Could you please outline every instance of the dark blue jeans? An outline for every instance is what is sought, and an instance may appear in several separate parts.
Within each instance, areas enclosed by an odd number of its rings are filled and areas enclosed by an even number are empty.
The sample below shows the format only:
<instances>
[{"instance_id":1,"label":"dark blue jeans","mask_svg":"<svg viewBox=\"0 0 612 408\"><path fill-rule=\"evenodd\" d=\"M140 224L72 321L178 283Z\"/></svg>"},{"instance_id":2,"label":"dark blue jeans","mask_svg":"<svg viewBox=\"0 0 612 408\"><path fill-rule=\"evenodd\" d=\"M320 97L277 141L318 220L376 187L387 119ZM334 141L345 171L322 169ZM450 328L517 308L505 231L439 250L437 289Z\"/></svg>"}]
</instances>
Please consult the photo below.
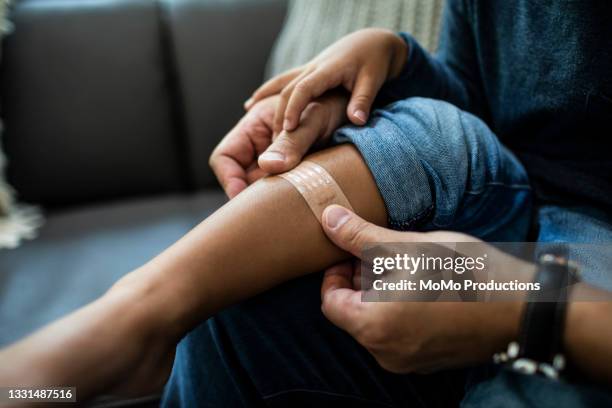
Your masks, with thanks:
<instances>
[{"instance_id":1,"label":"dark blue jeans","mask_svg":"<svg viewBox=\"0 0 612 408\"><path fill-rule=\"evenodd\" d=\"M212 407L267 406L277 407L350 406L487 406L521 407L528 406L591 406L612 403L608 394L590 387L524 376L489 366L437 373L433 375L397 375L384 371L366 351L348 335L328 322L320 312L320 274L313 274L283 285L223 312L205 322L185 338L178 347L174 369L164 396L165 406L208 406ZM446 103L422 98L412 98L375 111L367 127L344 127L336 133L335 142L352 142L358 148L373 174L386 206L391 227L398 229L450 229L464 231L491 241L524 241L533 212L527 175L523 167L479 119ZM585 242L612 242L612 223L608 216L591 209L545 206L537 209L535 219L539 230L538 241ZM593 283L609 287L609 274L594 274L607 268L606 261L590 258L586 278ZM580 262L580 253L573 257Z\"/></svg>"}]
</instances>

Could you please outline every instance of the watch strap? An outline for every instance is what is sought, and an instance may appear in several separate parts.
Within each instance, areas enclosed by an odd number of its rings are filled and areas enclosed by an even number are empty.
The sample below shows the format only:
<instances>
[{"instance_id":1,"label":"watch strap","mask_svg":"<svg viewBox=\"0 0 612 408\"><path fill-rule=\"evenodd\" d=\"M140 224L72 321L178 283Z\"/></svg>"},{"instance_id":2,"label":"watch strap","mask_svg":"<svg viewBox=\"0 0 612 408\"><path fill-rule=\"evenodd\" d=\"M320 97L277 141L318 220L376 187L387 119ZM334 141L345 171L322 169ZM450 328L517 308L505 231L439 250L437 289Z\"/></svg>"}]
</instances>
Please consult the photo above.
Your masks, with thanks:
<instances>
[{"instance_id":1,"label":"watch strap","mask_svg":"<svg viewBox=\"0 0 612 408\"><path fill-rule=\"evenodd\" d=\"M540 284L540 291L530 293L525 309L519 340L519 358L526 358L540 362L552 363L556 355L562 353L568 293L568 288L571 282L567 263L550 259L548 253L540 259L539 267L533 282Z\"/></svg>"}]
</instances>

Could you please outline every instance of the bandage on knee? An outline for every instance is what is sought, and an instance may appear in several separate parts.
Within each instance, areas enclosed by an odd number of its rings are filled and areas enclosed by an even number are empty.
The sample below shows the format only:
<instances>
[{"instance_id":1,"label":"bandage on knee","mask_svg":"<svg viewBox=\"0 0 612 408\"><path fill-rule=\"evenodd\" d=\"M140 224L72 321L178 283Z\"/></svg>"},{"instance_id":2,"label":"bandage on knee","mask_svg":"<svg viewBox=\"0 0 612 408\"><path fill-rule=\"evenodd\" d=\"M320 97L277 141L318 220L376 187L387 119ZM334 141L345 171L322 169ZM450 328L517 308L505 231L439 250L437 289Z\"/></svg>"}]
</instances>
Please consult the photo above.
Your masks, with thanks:
<instances>
[{"instance_id":1,"label":"bandage on knee","mask_svg":"<svg viewBox=\"0 0 612 408\"><path fill-rule=\"evenodd\" d=\"M279 176L291 183L303 197L320 223L325 208L330 205L335 204L348 208L352 210L352 207L342 190L330 174L321 166L313 162L307 161L302 161L297 167L286 173Z\"/></svg>"}]
</instances>

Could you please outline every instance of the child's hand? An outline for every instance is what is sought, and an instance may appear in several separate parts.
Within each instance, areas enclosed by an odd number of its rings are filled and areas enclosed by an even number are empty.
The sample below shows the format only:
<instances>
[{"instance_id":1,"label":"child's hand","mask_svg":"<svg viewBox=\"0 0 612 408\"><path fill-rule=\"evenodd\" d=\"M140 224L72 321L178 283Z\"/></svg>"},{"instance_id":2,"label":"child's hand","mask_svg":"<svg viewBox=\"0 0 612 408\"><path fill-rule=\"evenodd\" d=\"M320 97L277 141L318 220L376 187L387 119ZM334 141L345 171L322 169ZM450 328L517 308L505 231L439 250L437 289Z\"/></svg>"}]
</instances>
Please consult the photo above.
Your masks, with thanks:
<instances>
[{"instance_id":1,"label":"child's hand","mask_svg":"<svg viewBox=\"0 0 612 408\"><path fill-rule=\"evenodd\" d=\"M336 128L342 125L345 119L344 113L348 99L344 92L330 92L307 105L302 116L299 129L292 132L281 131L277 136L272 130L272 122L279 99L278 95L266 98L257 103L222 140L212 153L209 163L228 197L232 198L251 184L267 174L276 174L288 171L296 166L313 145L327 140Z\"/></svg>"},{"instance_id":2,"label":"child's hand","mask_svg":"<svg viewBox=\"0 0 612 408\"><path fill-rule=\"evenodd\" d=\"M282 129L289 131L294 130L298 125L302 112L311 101L331 89L342 86L352 94L347 110L347 116L353 124L362 125L366 123L373 102L379 90L386 80L396 77L401 71L408 52L406 43L396 34L388 30L371 28L357 31L344 37L329 47L307 64L274 77L260 87L245 104L245 109L250 109L257 101L280 92L280 99L275 114L273 128L277 133Z\"/></svg>"}]
</instances>

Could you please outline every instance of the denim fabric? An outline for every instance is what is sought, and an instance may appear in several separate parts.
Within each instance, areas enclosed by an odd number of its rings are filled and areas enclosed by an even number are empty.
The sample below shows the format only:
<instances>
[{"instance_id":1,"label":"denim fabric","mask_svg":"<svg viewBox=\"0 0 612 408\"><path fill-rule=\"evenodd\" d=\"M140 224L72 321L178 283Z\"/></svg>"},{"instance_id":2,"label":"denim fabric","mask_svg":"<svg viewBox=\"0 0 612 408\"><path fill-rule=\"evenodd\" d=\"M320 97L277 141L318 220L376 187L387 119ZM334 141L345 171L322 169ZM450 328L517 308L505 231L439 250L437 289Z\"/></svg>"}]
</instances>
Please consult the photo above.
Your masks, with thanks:
<instances>
[{"instance_id":1,"label":"denim fabric","mask_svg":"<svg viewBox=\"0 0 612 408\"><path fill-rule=\"evenodd\" d=\"M317 407L393 407L405 405L416 407L447 407L449 401L459 402L464 391L464 374L460 371L413 377L394 375L380 368L372 356L347 334L329 322L321 313L320 290L322 275L317 273L294 280L222 312L204 323L188 335L178 346L173 371L165 391L162 403L163 407L220 407L224 408L265 406L282 408Z\"/></svg>"},{"instance_id":2,"label":"denim fabric","mask_svg":"<svg viewBox=\"0 0 612 408\"><path fill-rule=\"evenodd\" d=\"M422 230L443 229L459 230L490 241L522 241L526 239L531 209L531 194L526 171L513 154L504 147L480 119L445 102L422 98L410 98L374 111L367 126L359 127L349 126L338 129L332 140L336 143L351 142L355 144L372 172L387 209L390 227L405 230L418 228Z\"/></svg>"},{"instance_id":3,"label":"denim fabric","mask_svg":"<svg viewBox=\"0 0 612 408\"><path fill-rule=\"evenodd\" d=\"M561 381L557 381L539 376L531 376L520 374L505 368L501 369L497 367L487 367L482 370L486 376L475 382L469 382L465 395L461 403L461 408L479 408L483 407L492 408L549 408L609 408L612 404L612 394L602 388L583 383L571 384Z\"/></svg>"},{"instance_id":4,"label":"denim fabric","mask_svg":"<svg viewBox=\"0 0 612 408\"><path fill-rule=\"evenodd\" d=\"M549 205L538 207L537 218L537 224L539 231L537 240L541 242L559 242L609 244L598 246L584 246L580 245L570 246L568 256L580 265L581 279L595 286L612 291L612 252L608 246L612 241L612 216L598 209L586 207L567 207L560 211L558 207Z\"/></svg>"},{"instance_id":5,"label":"denim fabric","mask_svg":"<svg viewBox=\"0 0 612 408\"><path fill-rule=\"evenodd\" d=\"M320 310L321 274L314 274L290 282L218 314L192 332L179 344L172 375L166 387L162 405L166 407L338 407L452 407L460 404L467 407L612 407L612 394L596 387L566 382L557 382L534 376L527 376L489 366L465 370L443 372L432 375L395 375L381 369L370 355L349 336L326 320ZM540 238L550 241L573 241L577 235L582 242L612 241L612 224L594 215L593 210L547 206L536 210ZM607 263L596 265L599 270L606 270Z\"/></svg>"},{"instance_id":6,"label":"denim fabric","mask_svg":"<svg viewBox=\"0 0 612 408\"><path fill-rule=\"evenodd\" d=\"M612 140L609 136L612 113L612 23L612 2L597 0L551 0L544 2L529 0L447 0L437 56L430 55L408 34L402 34L409 48L407 61L400 76L385 86L379 97L381 104L416 96L445 100L482 118L506 146L516 154L526 167L538 199L561 205L591 205L612 211L612 162L609 156Z\"/></svg>"}]
</instances>

